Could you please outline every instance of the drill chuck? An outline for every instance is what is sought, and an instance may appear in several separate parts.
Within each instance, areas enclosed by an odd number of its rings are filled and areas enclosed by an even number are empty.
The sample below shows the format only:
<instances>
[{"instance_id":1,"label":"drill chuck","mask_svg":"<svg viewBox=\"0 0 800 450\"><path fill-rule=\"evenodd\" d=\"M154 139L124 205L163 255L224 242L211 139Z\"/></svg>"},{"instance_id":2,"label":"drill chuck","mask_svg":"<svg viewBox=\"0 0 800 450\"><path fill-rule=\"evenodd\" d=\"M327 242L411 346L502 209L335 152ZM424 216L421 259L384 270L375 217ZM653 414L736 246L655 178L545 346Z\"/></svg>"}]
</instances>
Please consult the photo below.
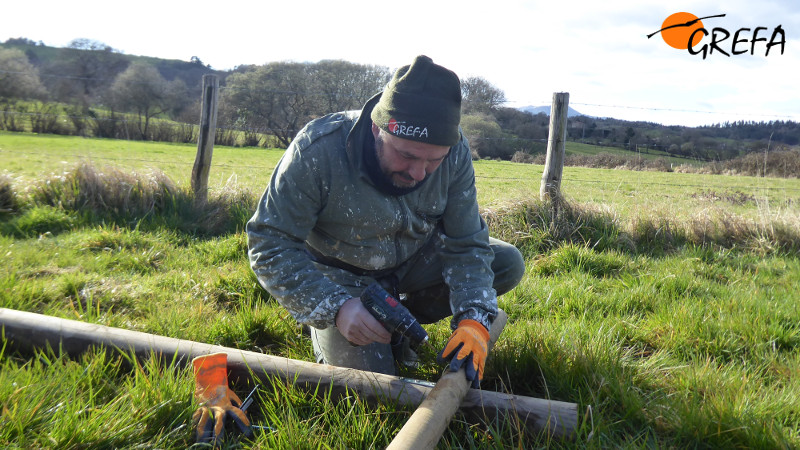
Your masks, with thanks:
<instances>
[{"instance_id":1,"label":"drill chuck","mask_svg":"<svg viewBox=\"0 0 800 450\"><path fill-rule=\"evenodd\" d=\"M377 283L373 283L365 289L361 296L362 303L369 312L389 331L393 333L397 332L409 339L410 346L414 351L424 342L428 340L428 334L408 309L404 306Z\"/></svg>"}]
</instances>

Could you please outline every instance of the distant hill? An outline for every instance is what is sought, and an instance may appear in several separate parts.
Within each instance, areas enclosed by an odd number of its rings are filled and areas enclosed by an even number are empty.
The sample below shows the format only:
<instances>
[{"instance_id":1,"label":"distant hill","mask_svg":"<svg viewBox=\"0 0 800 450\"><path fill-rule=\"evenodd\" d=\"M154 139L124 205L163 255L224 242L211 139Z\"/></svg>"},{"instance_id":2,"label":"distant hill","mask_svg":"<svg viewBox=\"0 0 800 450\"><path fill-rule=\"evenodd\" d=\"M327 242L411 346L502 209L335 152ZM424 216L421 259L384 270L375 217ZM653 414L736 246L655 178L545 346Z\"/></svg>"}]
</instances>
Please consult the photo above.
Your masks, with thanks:
<instances>
[{"instance_id":1,"label":"distant hill","mask_svg":"<svg viewBox=\"0 0 800 450\"><path fill-rule=\"evenodd\" d=\"M82 85L79 90L87 94L101 91L109 86L117 76L135 62L143 62L154 66L166 80L180 79L185 83L190 94L196 97L201 95L203 74L217 74L222 80L230 72L216 70L205 64L196 57L192 57L191 61L186 61L125 54L108 47L104 49L86 49L51 47L36 43L28 39L10 39L4 43L0 42L0 48L14 48L23 51L34 66L38 68L43 82L55 100L68 101L75 92L62 86L69 80Z\"/></svg>"},{"instance_id":2,"label":"distant hill","mask_svg":"<svg viewBox=\"0 0 800 450\"><path fill-rule=\"evenodd\" d=\"M520 111L527 112L534 115L542 113L548 116L550 115L551 106L527 106L518 108ZM582 116L583 114L575 110L571 107L568 107L568 117Z\"/></svg>"},{"instance_id":3,"label":"distant hill","mask_svg":"<svg viewBox=\"0 0 800 450\"><path fill-rule=\"evenodd\" d=\"M611 147L639 154L687 158L703 161L715 161L732 159L750 153L776 150L776 145L800 146L800 123L789 121L754 122L748 121L728 122L702 127L666 126L654 123L588 116L568 107L567 138L571 141L602 147ZM90 106L104 102L103 96L119 74L126 70L131 63L143 62L154 66L167 81L182 80L187 88L186 97L196 106L201 95L203 74L216 74L220 79L220 85L224 87L227 75L238 71L250 70L243 66L231 71L216 70L194 57L187 61L124 54L102 44L90 42L82 47L62 48L49 47L25 38L19 38L0 43L0 49L15 48L24 52L31 64L38 69L41 81L48 92L48 101L66 104ZM508 158L521 148L530 153L543 152L548 135L550 106L531 106L517 108L496 108L492 113L502 132L498 135L499 139L483 139L484 146L492 145L491 151ZM184 107L184 118L172 111L175 119L188 124L197 120L197 112Z\"/></svg>"}]
</instances>

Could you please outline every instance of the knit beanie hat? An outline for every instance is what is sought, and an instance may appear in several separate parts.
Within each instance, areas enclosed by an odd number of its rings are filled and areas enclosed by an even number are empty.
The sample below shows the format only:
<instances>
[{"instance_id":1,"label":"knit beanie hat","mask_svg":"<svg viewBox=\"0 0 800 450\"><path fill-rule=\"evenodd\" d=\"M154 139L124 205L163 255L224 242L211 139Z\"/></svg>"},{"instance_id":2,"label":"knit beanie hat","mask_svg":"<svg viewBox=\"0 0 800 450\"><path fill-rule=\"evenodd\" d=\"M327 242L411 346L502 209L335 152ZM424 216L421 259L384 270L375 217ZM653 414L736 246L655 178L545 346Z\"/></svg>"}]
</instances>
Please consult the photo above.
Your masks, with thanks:
<instances>
[{"instance_id":1,"label":"knit beanie hat","mask_svg":"<svg viewBox=\"0 0 800 450\"><path fill-rule=\"evenodd\" d=\"M421 55L416 57L412 64L399 68L382 93L379 101L374 108L371 114L372 121L380 128L391 134L401 138L443 146L453 146L458 142L461 107L461 92L460 81L455 73L441 66L434 64L431 58Z\"/></svg>"}]
</instances>

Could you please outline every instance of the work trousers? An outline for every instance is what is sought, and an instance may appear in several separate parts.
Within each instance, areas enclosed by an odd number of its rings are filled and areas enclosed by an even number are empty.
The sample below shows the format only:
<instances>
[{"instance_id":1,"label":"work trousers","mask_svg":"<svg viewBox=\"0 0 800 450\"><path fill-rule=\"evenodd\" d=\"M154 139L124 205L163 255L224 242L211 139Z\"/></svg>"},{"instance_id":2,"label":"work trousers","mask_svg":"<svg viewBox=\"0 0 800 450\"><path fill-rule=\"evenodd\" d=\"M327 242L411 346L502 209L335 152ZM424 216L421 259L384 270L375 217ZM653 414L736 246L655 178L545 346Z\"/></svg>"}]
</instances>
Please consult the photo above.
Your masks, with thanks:
<instances>
[{"instance_id":1,"label":"work trousers","mask_svg":"<svg viewBox=\"0 0 800 450\"><path fill-rule=\"evenodd\" d=\"M449 290L442 277L443 263L434 245L426 245L416 256L389 273L371 274L367 273L357 274L339 267L317 263L317 267L332 280L347 289L351 296L358 297L367 286L376 281L394 295L402 294L403 304L423 324L433 323L452 315L449 299ZM315 359L320 363L394 375L397 369L390 344L374 343L362 346L354 346L345 339L336 326L324 329L310 328ZM494 273L493 287L499 296L511 290L520 282L525 270L523 257L516 247L498 239L490 238L490 244L495 256L491 266Z\"/></svg>"}]
</instances>

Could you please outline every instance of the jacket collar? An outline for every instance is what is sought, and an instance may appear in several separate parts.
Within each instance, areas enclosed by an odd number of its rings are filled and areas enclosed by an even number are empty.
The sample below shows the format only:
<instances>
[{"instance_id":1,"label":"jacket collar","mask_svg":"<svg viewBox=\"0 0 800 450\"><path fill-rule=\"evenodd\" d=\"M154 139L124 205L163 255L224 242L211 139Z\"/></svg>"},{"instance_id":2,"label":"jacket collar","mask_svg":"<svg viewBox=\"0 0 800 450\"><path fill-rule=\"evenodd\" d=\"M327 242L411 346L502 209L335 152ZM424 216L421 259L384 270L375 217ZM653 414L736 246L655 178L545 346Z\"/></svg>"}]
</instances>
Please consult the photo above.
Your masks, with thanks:
<instances>
[{"instance_id":1,"label":"jacket collar","mask_svg":"<svg viewBox=\"0 0 800 450\"><path fill-rule=\"evenodd\" d=\"M361 111L360 115L348 134L346 145L346 150L350 164L358 169L362 176L369 178L364 167L363 157L363 153L367 132L371 133L371 113L380 98L381 94L380 92L367 101Z\"/></svg>"}]
</instances>

